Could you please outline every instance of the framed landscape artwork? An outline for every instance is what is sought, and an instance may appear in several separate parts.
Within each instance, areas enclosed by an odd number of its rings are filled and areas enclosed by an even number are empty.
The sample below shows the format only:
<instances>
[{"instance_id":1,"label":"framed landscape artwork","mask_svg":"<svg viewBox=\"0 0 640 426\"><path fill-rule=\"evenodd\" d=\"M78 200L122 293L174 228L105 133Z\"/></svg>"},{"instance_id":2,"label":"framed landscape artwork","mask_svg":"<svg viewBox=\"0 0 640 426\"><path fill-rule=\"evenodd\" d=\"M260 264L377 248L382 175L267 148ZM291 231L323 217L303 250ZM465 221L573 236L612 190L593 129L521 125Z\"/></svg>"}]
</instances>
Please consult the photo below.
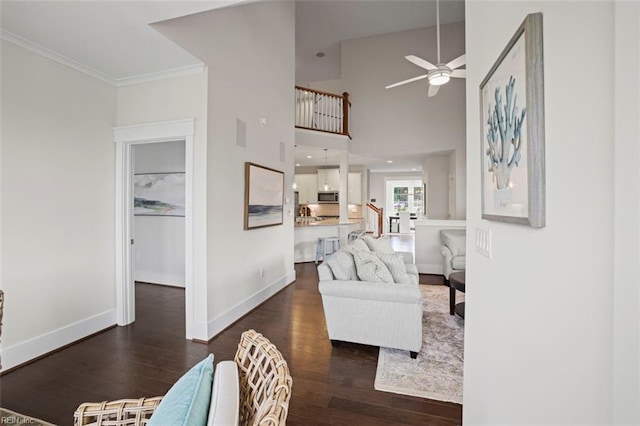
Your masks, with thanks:
<instances>
[{"instance_id":1,"label":"framed landscape artwork","mask_svg":"<svg viewBox=\"0 0 640 426\"><path fill-rule=\"evenodd\" d=\"M185 173L152 173L150 174L138 174L134 175L134 216L172 216L185 217Z\"/></svg>"},{"instance_id":2,"label":"framed landscape artwork","mask_svg":"<svg viewBox=\"0 0 640 426\"><path fill-rule=\"evenodd\" d=\"M542 13L535 13L527 16L480 85L481 131L482 218L539 227L545 227L545 168L543 52Z\"/></svg>"},{"instance_id":3,"label":"framed landscape artwork","mask_svg":"<svg viewBox=\"0 0 640 426\"><path fill-rule=\"evenodd\" d=\"M281 225L283 221L284 193L284 173L280 171L248 162L245 162L245 202L244 229L246 230L270 226Z\"/></svg>"}]
</instances>

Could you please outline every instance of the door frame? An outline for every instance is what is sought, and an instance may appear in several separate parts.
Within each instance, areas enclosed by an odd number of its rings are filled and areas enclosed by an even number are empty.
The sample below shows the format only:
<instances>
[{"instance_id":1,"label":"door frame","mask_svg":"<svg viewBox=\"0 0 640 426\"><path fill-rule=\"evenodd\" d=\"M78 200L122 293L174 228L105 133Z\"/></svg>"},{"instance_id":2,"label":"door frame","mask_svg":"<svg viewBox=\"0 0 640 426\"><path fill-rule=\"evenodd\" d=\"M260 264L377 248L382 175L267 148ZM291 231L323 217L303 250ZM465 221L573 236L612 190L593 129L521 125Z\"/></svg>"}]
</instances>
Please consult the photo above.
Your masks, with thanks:
<instances>
[{"instance_id":1,"label":"door frame","mask_svg":"<svg viewBox=\"0 0 640 426\"><path fill-rule=\"evenodd\" d=\"M135 290L133 272L134 267L132 243L133 213L133 146L142 144L184 141L185 145L185 326L186 339L193 339L193 309L194 291L193 287L194 267L193 245L194 239L193 212L193 172L194 164L193 151L195 119L170 121L118 127L114 128L114 141L116 150L115 195L116 220L115 225L115 242L116 314L118 326L125 326L135 321Z\"/></svg>"}]
</instances>

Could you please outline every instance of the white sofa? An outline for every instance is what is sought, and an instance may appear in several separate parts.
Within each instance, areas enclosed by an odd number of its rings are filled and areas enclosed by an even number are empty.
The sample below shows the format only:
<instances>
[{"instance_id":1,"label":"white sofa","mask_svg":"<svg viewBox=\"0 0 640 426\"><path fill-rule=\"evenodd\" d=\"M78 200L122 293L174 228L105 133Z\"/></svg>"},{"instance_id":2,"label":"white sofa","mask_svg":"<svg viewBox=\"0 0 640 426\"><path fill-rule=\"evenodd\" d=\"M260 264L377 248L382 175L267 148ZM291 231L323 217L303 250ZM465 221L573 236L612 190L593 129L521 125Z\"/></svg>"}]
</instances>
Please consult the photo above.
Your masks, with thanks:
<instances>
[{"instance_id":1,"label":"white sofa","mask_svg":"<svg viewBox=\"0 0 640 426\"><path fill-rule=\"evenodd\" d=\"M466 270L466 230L460 229L442 229L440 232L440 236L441 244L440 251L443 257L443 275L448 286L450 273Z\"/></svg>"},{"instance_id":2,"label":"white sofa","mask_svg":"<svg viewBox=\"0 0 640 426\"><path fill-rule=\"evenodd\" d=\"M372 237L364 237L356 240L339 250L318 266L319 288L322 298L328 334L334 346L343 341L405 350L409 351L412 358L416 357L422 346L422 320L423 302L418 283L418 272L411 253L397 252L384 247L389 244L383 240L372 243ZM380 257L400 257L408 282L373 282L360 280L354 254L360 251L372 251L367 242L384 250ZM394 277L403 272L396 270Z\"/></svg>"}]
</instances>

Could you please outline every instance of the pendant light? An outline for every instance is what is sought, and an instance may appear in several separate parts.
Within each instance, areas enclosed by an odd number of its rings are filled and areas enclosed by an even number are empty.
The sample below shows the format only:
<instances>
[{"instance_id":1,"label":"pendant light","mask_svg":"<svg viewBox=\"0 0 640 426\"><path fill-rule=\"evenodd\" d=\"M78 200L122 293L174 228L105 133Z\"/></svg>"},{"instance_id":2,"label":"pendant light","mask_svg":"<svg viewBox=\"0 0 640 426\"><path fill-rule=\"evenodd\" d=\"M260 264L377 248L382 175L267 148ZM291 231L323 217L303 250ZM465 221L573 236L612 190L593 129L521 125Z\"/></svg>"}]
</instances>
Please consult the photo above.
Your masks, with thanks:
<instances>
[{"instance_id":1,"label":"pendant light","mask_svg":"<svg viewBox=\"0 0 640 426\"><path fill-rule=\"evenodd\" d=\"M328 176L326 172L327 166L327 155L328 149L326 148L324 149L325 153L325 183L324 181L323 189L324 191L328 191L329 189L328 180Z\"/></svg>"}]
</instances>

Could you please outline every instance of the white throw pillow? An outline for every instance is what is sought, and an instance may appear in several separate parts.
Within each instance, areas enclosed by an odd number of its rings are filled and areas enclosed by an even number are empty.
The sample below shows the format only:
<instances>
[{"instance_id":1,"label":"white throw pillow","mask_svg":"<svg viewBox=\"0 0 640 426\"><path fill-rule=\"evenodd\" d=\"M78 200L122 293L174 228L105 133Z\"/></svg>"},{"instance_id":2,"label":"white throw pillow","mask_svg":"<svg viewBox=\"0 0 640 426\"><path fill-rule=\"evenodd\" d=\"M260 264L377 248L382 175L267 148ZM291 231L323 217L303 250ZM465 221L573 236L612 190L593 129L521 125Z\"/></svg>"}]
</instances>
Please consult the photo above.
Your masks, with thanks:
<instances>
[{"instance_id":1,"label":"white throw pillow","mask_svg":"<svg viewBox=\"0 0 640 426\"><path fill-rule=\"evenodd\" d=\"M403 260L402 256L397 253L383 253L375 252L376 256L383 262L390 272L392 276L395 283L408 284L410 283L405 264Z\"/></svg>"},{"instance_id":2,"label":"white throw pillow","mask_svg":"<svg viewBox=\"0 0 640 426\"><path fill-rule=\"evenodd\" d=\"M387 253L393 253L395 252L391 246L387 238L379 238L377 239L370 236L366 236L362 238L368 246L370 250L374 252Z\"/></svg>"},{"instance_id":3,"label":"white throw pillow","mask_svg":"<svg viewBox=\"0 0 640 426\"><path fill-rule=\"evenodd\" d=\"M329 266L334 276L338 280L357 280L358 278L354 260L350 250L346 249L339 250L327 258L326 262Z\"/></svg>"},{"instance_id":4,"label":"white throw pillow","mask_svg":"<svg viewBox=\"0 0 640 426\"><path fill-rule=\"evenodd\" d=\"M388 269L382 261L373 253L353 249L352 254L355 262L357 274L360 280L372 282L383 282L392 283L394 282L393 277Z\"/></svg>"},{"instance_id":5,"label":"white throw pillow","mask_svg":"<svg viewBox=\"0 0 640 426\"><path fill-rule=\"evenodd\" d=\"M365 251L370 251L370 249L366 242L361 238L357 238L347 246L347 247L359 250Z\"/></svg>"}]
</instances>

